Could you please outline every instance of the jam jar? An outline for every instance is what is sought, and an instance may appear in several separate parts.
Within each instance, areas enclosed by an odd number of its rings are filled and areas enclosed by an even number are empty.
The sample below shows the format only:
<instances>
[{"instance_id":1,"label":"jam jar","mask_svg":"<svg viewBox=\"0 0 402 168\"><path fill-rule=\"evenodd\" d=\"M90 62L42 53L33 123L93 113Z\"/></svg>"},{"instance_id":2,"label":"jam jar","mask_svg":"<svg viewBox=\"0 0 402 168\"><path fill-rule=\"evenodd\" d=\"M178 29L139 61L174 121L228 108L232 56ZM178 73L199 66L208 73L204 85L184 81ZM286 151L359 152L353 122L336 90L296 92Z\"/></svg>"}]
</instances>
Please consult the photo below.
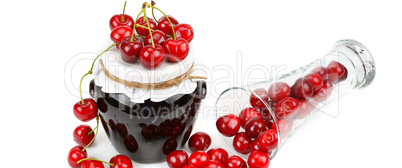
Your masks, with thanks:
<instances>
[{"instance_id":1,"label":"jam jar","mask_svg":"<svg viewBox=\"0 0 402 168\"><path fill-rule=\"evenodd\" d=\"M374 79L376 70L374 59L368 49L360 43L354 40L346 39L336 43L328 54L320 58L315 61L283 75L279 76L257 83L241 87L230 88L226 90L221 94L216 103L216 110L214 114L217 120L224 116L234 114L240 118L240 122L246 124L237 132L245 132L249 137L251 142L257 141L256 146L250 145L249 151L240 151L235 149L233 133L230 136L220 129L218 121L217 126L218 131L222 133L222 139L226 149L232 154L235 154L247 159L249 154L254 150L263 150L269 154L271 161L280 149L298 128L319 112L335 117L339 114L323 110L324 106L336 100L342 95L356 89L361 89L370 85ZM252 126L256 123L262 127ZM249 116L249 120L242 116ZM252 121L252 115L256 118ZM249 128L255 128L251 131Z\"/></svg>"},{"instance_id":2,"label":"jam jar","mask_svg":"<svg viewBox=\"0 0 402 168\"><path fill-rule=\"evenodd\" d=\"M152 93L147 96L140 95L151 91L146 89L130 88L122 85L108 78L105 78L105 69L100 68L99 62L94 68L99 70L95 74L95 79L90 82L90 94L97 103L101 122L104 129L111 143L118 153L128 156L132 160L141 163L152 163L165 161L168 154L172 151L180 149L184 146L191 134L201 102L205 97L207 92L206 87L206 82L203 80L195 80L189 79L179 85L184 87L169 88L161 91L157 90L155 91L161 93L157 99ZM112 49L99 59L105 63L102 68L107 68L111 73L120 74L116 71L113 71L113 64L121 67L125 70L130 67L135 70L135 74L140 74L149 78L161 79L162 78L166 80L166 75L171 75L173 72L179 74L188 71L194 64L192 58L186 58L180 65L164 62L161 68L154 71L147 70L138 63L132 64L125 63L119 56L118 50ZM129 73L123 75L125 80L130 80ZM152 72L151 76L146 73Z\"/></svg>"}]
</instances>

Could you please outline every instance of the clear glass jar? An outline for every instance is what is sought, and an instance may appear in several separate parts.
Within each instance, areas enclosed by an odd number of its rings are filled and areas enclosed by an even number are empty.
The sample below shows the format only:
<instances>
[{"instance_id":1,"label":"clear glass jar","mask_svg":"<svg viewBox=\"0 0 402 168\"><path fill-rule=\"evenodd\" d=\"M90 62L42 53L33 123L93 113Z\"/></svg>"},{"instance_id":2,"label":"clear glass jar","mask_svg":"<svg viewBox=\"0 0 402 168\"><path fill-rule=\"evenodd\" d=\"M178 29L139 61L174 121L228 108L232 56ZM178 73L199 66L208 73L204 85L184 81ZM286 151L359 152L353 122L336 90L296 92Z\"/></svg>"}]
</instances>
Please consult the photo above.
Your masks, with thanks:
<instances>
[{"instance_id":1,"label":"clear glass jar","mask_svg":"<svg viewBox=\"0 0 402 168\"><path fill-rule=\"evenodd\" d=\"M257 149L263 147L265 151L269 153L271 161L279 150L297 129L301 126L324 106L345 93L353 89L360 89L370 85L374 78L375 74L375 64L372 56L365 46L356 41L348 39L337 42L333 47L329 54L313 62L298 69L278 77L254 84L242 87L229 88L221 94L216 103L216 110L214 114L217 119L228 114L242 115L239 121L251 121L243 114L253 114L247 112L246 108L254 108L251 111L257 110L265 123L265 128L262 127L257 138L250 131L246 132L248 136L254 137L257 142L264 140L261 133L270 129L276 131L276 137L273 135L268 137L273 148L265 148L265 146L258 144ZM223 140L227 145L225 149L246 159L250 151L241 151L234 149L233 144L234 137L229 135L222 135ZM238 132L245 132L243 125ZM245 127L251 128L246 123ZM252 137L250 142L254 141ZM250 115L255 116L259 117L259 115Z\"/></svg>"},{"instance_id":2,"label":"clear glass jar","mask_svg":"<svg viewBox=\"0 0 402 168\"><path fill-rule=\"evenodd\" d=\"M206 81L196 81L197 85L196 89L191 94L181 94L175 95L161 102L154 102L149 99L144 101L144 103L135 103L131 102L129 97L121 93L106 93L101 90L102 88L96 85L93 79L90 84L90 95L96 100L99 110L100 119L104 129L108 137L112 144L119 153L128 156L131 160L142 163L152 163L165 161L167 156L171 151L182 148L191 134L197 115L199 105L206 94Z\"/></svg>"}]
</instances>

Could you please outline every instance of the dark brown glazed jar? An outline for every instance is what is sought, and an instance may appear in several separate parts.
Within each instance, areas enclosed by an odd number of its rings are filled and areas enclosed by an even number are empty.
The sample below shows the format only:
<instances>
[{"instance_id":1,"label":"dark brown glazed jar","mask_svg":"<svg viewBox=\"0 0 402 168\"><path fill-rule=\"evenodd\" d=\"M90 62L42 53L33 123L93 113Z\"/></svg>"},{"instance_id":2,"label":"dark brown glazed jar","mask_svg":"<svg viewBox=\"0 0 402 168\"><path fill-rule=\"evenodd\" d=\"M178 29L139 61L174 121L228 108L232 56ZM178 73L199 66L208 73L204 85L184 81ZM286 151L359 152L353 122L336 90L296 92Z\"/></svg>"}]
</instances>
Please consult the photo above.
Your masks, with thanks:
<instances>
[{"instance_id":1,"label":"dark brown glazed jar","mask_svg":"<svg viewBox=\"0 0 402 168\"><path fill-rule=\"evenodd\" d=\"M142 163L151 163L164 161L169 153L174 150L182 148L191 134L195 121L201 100L205 98L206 92L206 81L196 81L197 86L193 92L188 94L179 94L172 96L161 102L154 102L149 99L141 103L135 103L131 102L129 97L121 93L106 93L101 90L102 88L96 85L94 81L91 81L90 88L90 92L96 101L98 105L101 122L106 133L113 146L119 153L127 156L134 161Z\"/></svg>"}]
</instances>

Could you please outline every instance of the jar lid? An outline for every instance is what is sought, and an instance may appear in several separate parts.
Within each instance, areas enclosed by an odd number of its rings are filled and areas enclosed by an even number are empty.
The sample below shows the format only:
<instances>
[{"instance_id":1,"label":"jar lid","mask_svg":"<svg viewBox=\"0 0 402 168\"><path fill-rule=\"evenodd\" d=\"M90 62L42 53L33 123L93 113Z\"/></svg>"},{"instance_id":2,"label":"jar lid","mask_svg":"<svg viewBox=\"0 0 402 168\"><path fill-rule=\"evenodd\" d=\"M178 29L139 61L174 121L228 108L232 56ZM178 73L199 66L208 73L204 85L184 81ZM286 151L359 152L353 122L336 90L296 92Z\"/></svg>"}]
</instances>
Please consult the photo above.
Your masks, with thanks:
<instances>
[{"instance_id":1,"label":"jar lid","mask_svg":"<svg viewBox=\"0 0 402 168\"><path fill-rule=\"evenodd\" d=\"M196 89L197 85L195 81L200 79L191 79L185 80L181 83L168 88L153 90L155 89L146 89L130 87L110 79L105 73L102 68L104 67L108 72L110 74L125 81L143 83L162 83L176 78L182 75L192 69L190 76L205 76L205 72L195 67L198 65L194 60L194 54L191 44L190 47L190 51L187 57L182 61L177 63L173 63L165 61L157 68L153 70L148 70L141 65L139 61L135 63L126 63L121 57L119 50L115 47L112 48L99 57L94 66L93 74L95 74L95 84L100 87L103 92L110 93L122 93L130 98L131 102L138 103L143 103L145 100L150 99L154 102L158 102L163 101L175 95L184 94L190 94ZM113 42L109 40L106 44L104 48L113 44ZM103 67L99 64L102 63Z\"/></svg>"}]
</instances>

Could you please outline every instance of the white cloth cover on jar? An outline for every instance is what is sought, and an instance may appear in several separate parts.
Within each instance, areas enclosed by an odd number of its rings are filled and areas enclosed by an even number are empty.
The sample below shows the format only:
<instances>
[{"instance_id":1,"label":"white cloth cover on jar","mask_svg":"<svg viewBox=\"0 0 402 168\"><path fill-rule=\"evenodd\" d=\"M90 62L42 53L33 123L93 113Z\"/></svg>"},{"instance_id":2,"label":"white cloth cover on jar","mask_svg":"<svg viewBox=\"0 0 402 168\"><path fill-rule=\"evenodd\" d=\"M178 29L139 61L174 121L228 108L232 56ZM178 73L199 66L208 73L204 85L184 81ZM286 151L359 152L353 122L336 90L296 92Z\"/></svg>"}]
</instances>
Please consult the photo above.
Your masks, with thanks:
<instances>
[{"instance_id":1,"label":"white cloth cover on jar","mask_svg":"<svg viewBox=\"0 0 402 168\"><path fill-rule=\"evenodd\" d=\"M182 61L178 63L172 63L165 60L159 67L153 70L148 70L142 66L139 60L134 63L126 63L121 57L119 49L113 47L102 55L95 63L93 73L95 76L95 85L102 87L102 91L106 93L122 93L129 97L131 102L136 103L142 103L146 100L149 99L154 102L161 102L175 95L186 94L190 94L196 89L197 85L195 81L200 79L190 79L186 80L179 85L164 89L158 90L142 89L129 87L109 79L103 71L99 63L99 59L102 59L105 68L113 75L121 79L134 82L145 83L161 83L175 78L183 74L189 70L194 63L193 71L190 76L205 76L205 71L201 70L194 58L194 51L192 46L190 43L190 50L188 56ZM114 43L110 40L102 47L105 49Z\"/></svg>"}]
</instances>

